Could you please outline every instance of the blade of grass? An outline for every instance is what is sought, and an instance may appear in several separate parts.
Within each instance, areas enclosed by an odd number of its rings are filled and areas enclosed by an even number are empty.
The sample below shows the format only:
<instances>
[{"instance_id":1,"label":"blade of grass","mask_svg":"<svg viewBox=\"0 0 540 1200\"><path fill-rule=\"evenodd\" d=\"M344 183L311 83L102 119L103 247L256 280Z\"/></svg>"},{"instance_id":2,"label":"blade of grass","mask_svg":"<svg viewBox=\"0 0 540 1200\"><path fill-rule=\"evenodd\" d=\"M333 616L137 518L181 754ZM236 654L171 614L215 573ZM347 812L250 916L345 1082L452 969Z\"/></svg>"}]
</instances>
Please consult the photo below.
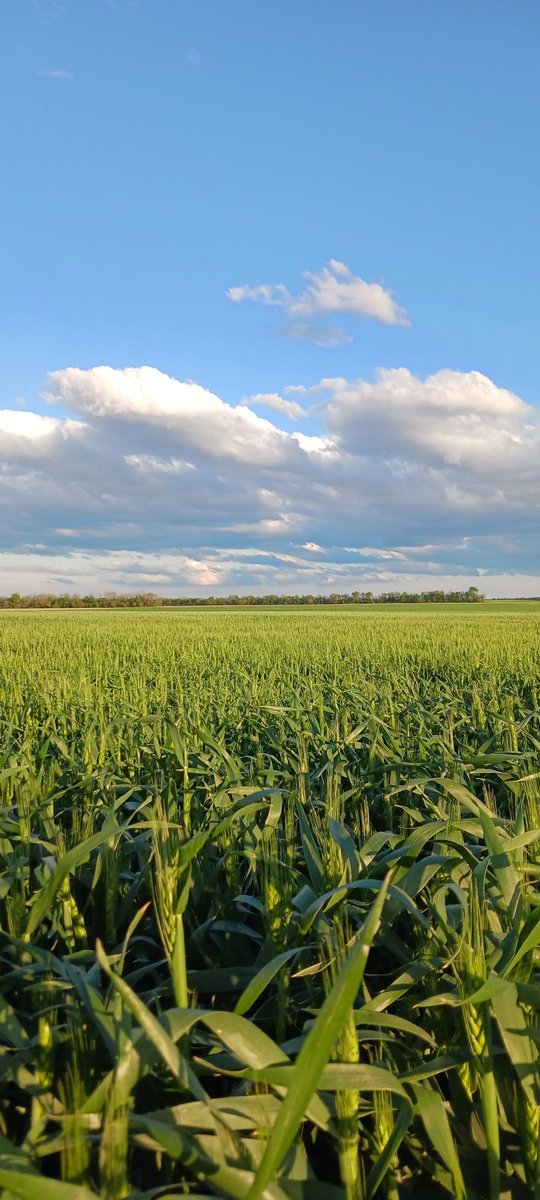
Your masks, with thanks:
<instances>
[{"instance_id":1,"label":"blade of grass","mask_svg":"<svg viewBox=\"0 0 540 1200\"><path fill-rule=\"evenodd\" d=\"M387 875L338 977L310 1031L296 1061L294 1075L249 1193L249 1200L260 1200L267 1185L277 1172L301 1124L307 1103L315 1090L323 1068L327 1063L344 1022L353 1004L362 981L371 946L379 927L389 884Z\"/></svg>"}]
</instances>

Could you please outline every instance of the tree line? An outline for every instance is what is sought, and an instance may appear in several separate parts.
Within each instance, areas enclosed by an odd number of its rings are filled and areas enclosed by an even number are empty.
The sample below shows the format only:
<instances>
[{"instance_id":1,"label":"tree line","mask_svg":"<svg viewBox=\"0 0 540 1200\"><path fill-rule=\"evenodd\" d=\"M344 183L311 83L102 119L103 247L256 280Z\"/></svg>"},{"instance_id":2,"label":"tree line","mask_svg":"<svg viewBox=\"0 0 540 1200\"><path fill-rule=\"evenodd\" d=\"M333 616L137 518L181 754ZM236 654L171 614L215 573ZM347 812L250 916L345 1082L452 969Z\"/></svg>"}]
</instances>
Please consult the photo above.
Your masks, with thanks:
<instances>
[{"instance_id":1,"label":"tree line","mask_svg":"<svg viewBox=\"0 0 540 1200\"><path fill-rule=\"evenodd\" d=\"M22 595L16 592L0 598L0 609L88 609L182 607L251 607L274 606L377 605L401 603L474 603L485 600L485 596L476 587L472 586L467 589L446 592L438 589L418 593L414 592L397 591L378 594L356 591L348 593L312 594L295 594L239 595L196 597L163 597L150 593L122 593L108 592L103 595L89 595L40 593L29 595Z\"/></svg>"}]
</instances>

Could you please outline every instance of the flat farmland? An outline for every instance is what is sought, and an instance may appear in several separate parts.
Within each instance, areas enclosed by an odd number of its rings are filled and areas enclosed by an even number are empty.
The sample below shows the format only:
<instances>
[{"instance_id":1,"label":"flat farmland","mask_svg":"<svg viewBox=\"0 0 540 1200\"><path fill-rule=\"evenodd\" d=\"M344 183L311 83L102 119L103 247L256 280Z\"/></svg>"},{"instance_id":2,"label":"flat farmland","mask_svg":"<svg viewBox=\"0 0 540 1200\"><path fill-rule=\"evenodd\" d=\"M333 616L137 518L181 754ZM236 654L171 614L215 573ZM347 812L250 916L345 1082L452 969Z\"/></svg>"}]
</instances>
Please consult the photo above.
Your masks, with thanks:
<instances>
[{"instance_id":1,"label":"flat farmland","mask_svg":"<svg viewBox=\"0 0 540 1200\"><path fill-rule=\"evenodd\" d=\"M464 1200L540 1197L539 1132L540 602L296 608L17 612L0 613L0 926L1 948L0 1195L75 1200L215 1195L239 1200L364 1200L451 1196Z\"/></svg>"}]
</instances>

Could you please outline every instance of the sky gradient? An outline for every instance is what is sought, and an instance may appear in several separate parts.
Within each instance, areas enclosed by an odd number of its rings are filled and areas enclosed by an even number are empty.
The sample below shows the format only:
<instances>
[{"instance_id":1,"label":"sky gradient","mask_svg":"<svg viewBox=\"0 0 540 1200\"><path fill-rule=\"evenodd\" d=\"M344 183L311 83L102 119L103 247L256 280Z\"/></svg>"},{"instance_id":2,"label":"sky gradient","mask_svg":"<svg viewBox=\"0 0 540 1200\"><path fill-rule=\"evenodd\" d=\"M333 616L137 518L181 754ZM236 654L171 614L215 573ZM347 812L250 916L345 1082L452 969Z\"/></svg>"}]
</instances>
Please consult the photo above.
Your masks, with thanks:
<instances>
[{"instance_id":1,"label":"sky gradient","mask_svg":"<svg viewBox=\"0 0 540 1200\"><path fill-rule=\"evenodd\" d=\"M150 590L165 594L422 590L478 585L488 596L540 595L540 433L538 327L540 160L538 155L540 10L535 0L166 0L2 0L0 15L3 189L0 194L2 393L0 401L0 592Z\"/></svg>"}]
</instances>

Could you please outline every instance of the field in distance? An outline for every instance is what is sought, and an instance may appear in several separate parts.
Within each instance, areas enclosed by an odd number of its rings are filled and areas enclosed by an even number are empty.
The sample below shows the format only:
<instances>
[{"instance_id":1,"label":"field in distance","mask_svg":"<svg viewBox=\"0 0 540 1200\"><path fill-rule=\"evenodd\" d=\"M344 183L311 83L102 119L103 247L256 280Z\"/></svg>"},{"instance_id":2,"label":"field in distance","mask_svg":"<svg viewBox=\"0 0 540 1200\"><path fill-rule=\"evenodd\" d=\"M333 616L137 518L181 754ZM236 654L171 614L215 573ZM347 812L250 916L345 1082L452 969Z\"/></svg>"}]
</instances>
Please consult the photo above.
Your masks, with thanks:
<instances>
[{"instance_id":1,"label":"field in distance","mask_svg":"<svg viewBox=\"0 0 540 1200\"><path fill-rule=\"evenodd\" d=\"M540 599L508 599L480 601L472 605L457 602L439 603L432 602L420 603L352 604L298 605L262 605L245 606L241 604L227 607L208 605L194 606L188 609L171 605L163 605L159 611L176 611L181 612L192 611L279 612L283 611L313 613L335 612L339 611L350 612L381 613L389 611L407 613L438 613L442 615L450 613L475 614L493 614L501 611L519 614L528 613L540 614Z\"/></svg>"}]
</instances>

